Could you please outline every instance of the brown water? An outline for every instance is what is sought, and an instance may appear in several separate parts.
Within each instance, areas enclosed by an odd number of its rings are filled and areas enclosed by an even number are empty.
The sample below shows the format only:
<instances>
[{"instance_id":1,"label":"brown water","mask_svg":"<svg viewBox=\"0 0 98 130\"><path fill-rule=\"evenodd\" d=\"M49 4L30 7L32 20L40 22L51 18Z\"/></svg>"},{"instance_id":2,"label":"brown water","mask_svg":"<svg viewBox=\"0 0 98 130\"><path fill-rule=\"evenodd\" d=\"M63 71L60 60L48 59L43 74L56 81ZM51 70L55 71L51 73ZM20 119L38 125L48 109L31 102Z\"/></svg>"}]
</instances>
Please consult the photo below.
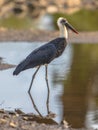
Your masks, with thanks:
<instances>
[{"instance_id":1,"label":"brown water","mask_svg":"<svg viewBox=\"0 0 98 130\"><path fill-rule=\"evenodd\" d=\"M75 127L80 127L84 125L84 124L88 122L91 123L87 117L88 116L92 116L92 121L97 120L98 122L98 45L88 44L74 44L73 47L73 57L71 66L70 71L67 77L67 79L63 80L64 92L62 96L63 105L64 113L63 115L69 123L70 122ZM87 124L85 125L89 125L91 124Z\"/></svg>"},{"instance_id":2,"label":"brown water","mask_svg":"<svg viewBox=\"0 0 98 130\"><path fill-rule=\"evenodd\" d=\"M90 128L98 128L98 44L84 44L80 43L82 44L70 44L66 49L63 55L54 61L49 65L49 76L50 92L51 90L50 97L50 101L49 103L50 107L50 111L51 111L57 115L55 119L58 123L59 122L64 119L67 120L72 127L79 128L85 127ZM14 69L9 69L0 72L0 86L1 90L0 95L0 102L2 103L1 108L3 108L8 109L9 107L12 109L16 108L20 108L25 112L29 113L30 112L37 114L32 106L30 99L27 93L27 92L33 72L35 71L35 69L31 70L31 69L26 71L22 73L18 76L17 77L13 77L12 73ZM26 43L2 43L4 44L0 44L0 57L4 57L4 61L10 64L17 64L27 55L35 48L41 45L43 43L32 43L34 44ZM35 80L32 90L32 95L37 106L40 112L45 116L47 113L46 105L45 104L47 96L47 92L46 85L44 78L44 67L42 67L39 71L39 72Z\"/></svg>"}]
</instances>

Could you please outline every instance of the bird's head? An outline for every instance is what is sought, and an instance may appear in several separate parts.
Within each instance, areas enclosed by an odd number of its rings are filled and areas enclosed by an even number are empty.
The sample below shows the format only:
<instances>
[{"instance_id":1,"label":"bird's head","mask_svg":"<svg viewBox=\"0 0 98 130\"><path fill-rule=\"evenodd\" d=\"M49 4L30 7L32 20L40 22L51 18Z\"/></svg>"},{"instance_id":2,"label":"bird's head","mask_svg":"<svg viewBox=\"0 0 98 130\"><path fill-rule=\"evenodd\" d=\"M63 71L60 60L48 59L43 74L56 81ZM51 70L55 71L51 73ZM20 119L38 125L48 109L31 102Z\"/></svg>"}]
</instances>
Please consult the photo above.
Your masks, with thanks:
<instances>
[{"instance_id":1,"label":"bird's head","mask_svg":"<svg viewBox=\"0 0 98 130\"><path fill-rule=\"evenodd\" d=\"M58 17L57 24L59 27L60 28L64 27L64 25L67 29L68 28L73 31L73 32L78 34L78 32L70 25L66 19L67 18L60 17L59 19Z\"/></svg>"}]
</instances>

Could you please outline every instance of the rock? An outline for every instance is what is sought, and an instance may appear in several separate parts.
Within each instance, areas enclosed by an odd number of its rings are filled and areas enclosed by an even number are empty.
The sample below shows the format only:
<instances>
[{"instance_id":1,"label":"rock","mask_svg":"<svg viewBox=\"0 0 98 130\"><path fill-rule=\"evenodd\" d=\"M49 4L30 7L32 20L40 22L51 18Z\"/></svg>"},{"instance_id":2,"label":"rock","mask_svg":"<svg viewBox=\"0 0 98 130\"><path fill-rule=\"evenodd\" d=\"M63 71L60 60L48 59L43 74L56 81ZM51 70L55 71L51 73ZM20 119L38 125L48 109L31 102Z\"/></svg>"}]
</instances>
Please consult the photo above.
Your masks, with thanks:
<instances>
[{"instance_id":1,"label":"rock","mask_svg":"<svg viewBox=\"0 0 98 130\"><path fill-rule=\"evenodd\" d=\"M81 5L81 1L79 0L68 0L66 3L69 8L72 7L80 6Z\"/></svg>"},{"instance_id":2,"label":"rock","mask_svg":"<svg viewBox=\"0 0 98 130\"><path fill-rule=\"evenodd\" d=\"M17 126L14 122L10 122L9 126L13 128L16 128Z\"/></svg>"},{"instance_id":3,"label":"rock","mask_svg":"<svg viewBox=\"0 0 98 130\"><path fill-rule=\"evenodd\" d=\"M7 120L1 118L0 120L0 124L6 124Z\"/></svg>"},{"instance_id":4,"label":"rock","mask_svg":"<svg viewBox=\"0 0 98 130\"><path fill-rule=\"evenodd\" d=\"M46 11L49 13L57 13L58 11L58 10L57 6L51 5L48 7L47 7Z\"/></svg>"},{"instance_id":5,"label":"rock","mask_svg":"<svg viewBox=\"0 0 98 130\"><path fill-rule=\"evenodd\" d=\"M83 0L82 2L82 6L85 8L90 9L97 9L98 7L98 0Z\"/></svg>"},{"instance_id":6,"label":"rock","mask_svg":"<svg viewBox=\"0 0 98 130\"><path fill-rule=\"evenodd\" d=\"M3 17L7 17L11 15L12 13L16 15L16 14L21 16L23 17L28 16L34 18L36 18L40 16L44 11L44 15L46 12L51 13L61 12L66 13L72 13L79 10L79 9L83 8L87 8L94 9L98 8L98 0L54 0L56 1L50 0L35 0L37 1L31 0L30 1L24 0L0 0L0 15L1 19ZM22 14L24 15L19 15Z\"/></svg>"},{"instance_id":7,"label":"rock","mask_svg":"<svg viewBox=\"0 0 98 130\"><path fill-rule=\"evenodd\" d=\"M47 5L47 1L43 0L40 0L39 3L40 5L46 7Z\"/></svg>"},{"instance_id":8,"label":"rock","mask_svg":"<svg viewBox=\"0 0 98 130\"><path fill-rule=\"evenodd\" d=\"M11 15L11 11L12 11L14 5L13 2L8 4L7 4L1 7L0 13L0 17L4 17L2 18L7 17Z\"/></svg>"}]
</instances>

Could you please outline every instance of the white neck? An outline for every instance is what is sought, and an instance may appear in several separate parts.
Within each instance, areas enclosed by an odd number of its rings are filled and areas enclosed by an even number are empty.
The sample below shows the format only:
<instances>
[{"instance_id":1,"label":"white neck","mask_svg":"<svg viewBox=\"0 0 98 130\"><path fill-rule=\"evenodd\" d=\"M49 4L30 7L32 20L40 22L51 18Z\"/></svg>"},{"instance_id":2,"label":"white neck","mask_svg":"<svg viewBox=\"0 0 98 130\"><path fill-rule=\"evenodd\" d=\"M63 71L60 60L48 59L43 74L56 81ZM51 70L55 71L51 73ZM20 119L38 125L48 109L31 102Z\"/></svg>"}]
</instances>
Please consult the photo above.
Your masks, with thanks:
<instances>
[{"instance_id":1,"label":"white neck","mask_svg":"<svg viewBox=\"0 0 98 130\"><path fill-rule=\"evenodd\" d=\"M65 26L61 26L59 27L60 31L60 37L63 37L67 39L68 37L68 32L66 27Z\"/></svg>"}]
</instances>

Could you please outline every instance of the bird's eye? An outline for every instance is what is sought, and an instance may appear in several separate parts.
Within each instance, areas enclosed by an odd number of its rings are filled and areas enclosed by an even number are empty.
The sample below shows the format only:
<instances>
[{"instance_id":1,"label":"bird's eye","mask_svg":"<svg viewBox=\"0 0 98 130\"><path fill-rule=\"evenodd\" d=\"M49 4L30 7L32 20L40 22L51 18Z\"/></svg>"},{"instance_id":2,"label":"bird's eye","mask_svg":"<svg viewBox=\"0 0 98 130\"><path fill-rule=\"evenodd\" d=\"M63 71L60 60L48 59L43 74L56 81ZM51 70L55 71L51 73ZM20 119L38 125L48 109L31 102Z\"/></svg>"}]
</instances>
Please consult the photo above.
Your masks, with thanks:
<instances>
[{"instance_id":1,"label":"bird's eye","mask_svg":"<svg viewBox=\"0 0 98 130\"><path fill-rule=\"evenodd\" d=\"M65 24L66 22L65 18L64 20L63 18L61 21L62 24Z\"/></svg>"}]
</instances>

